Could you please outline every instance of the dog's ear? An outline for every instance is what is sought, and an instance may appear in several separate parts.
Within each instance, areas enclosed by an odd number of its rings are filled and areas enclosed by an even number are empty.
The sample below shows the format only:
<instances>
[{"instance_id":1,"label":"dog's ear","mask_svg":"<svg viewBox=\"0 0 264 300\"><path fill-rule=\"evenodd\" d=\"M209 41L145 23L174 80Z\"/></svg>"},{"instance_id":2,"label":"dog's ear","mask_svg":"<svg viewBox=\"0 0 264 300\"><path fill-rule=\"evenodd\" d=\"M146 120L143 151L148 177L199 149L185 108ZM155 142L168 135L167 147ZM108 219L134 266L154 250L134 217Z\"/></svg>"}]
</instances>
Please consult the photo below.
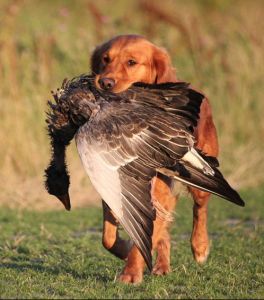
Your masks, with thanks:
<instances>
[{"instance_id":1,"label":"dog's ear","mask_svg":"<svg viewBox=\"0 0 264 300\"><path fill-rule=\"evenodd\" d=\"M111 41L109 41L105 43L96 47L91 56L90 67L91 65L91 70L93 74L98 74L102 71L103 67L102 57L104 53L108 51L111 46Z\"/></svg>"},{"instance_id":2,"label":"dog's ear","mask_svg":"<svg viewBox=\"0 0 264 300\"><path fill-rule=\"evenodd\" d=\"M153 57L154 67L156 71L156 83L174 82L177 81L175 70L172 65L170 57L166 50L162 48L155 47L153 54Z\"/></svg>"}]
</instances>

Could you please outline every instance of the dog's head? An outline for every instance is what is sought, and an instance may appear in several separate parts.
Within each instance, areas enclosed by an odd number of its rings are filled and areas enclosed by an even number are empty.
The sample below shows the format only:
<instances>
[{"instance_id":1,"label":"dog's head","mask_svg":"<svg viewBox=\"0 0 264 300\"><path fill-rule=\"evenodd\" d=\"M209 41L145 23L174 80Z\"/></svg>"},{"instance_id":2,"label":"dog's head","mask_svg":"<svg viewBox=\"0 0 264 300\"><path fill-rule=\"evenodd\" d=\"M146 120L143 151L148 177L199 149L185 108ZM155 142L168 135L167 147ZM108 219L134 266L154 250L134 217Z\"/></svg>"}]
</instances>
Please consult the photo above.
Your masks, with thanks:
<instances>
[{"instance_id":1,"label":"dog's head","mask_svg":"<svg viewBox=\"0 0 264 300\"><path fill-rule=\"evenodd\" d=\"M176 80L175 72L172 66L170 58L167 52L163 49L156 46L141 36L135 35L122 35L116 37L97 47L93 53L91 59L91 65L92 71L96 76L96 84L98 88L105 90L110 90L116 93L124 91L136 82L153 83L159 83L172 81Z\"/></svg>"}]
</instances>

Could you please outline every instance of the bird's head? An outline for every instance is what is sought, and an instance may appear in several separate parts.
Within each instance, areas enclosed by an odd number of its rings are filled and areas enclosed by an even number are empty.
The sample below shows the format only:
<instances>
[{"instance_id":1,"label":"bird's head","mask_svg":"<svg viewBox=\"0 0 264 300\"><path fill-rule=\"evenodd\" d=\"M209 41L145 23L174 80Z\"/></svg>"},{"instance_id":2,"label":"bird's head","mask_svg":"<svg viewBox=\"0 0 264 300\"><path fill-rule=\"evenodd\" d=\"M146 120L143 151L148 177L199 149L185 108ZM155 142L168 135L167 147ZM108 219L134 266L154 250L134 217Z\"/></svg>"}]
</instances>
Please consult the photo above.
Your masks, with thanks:
<instances>
[{"instance_id":1,"label":"bird's head","mask_svg":"<svg viewBox=\"0 0 264 300\"><path fill-rule=\"evenodd\" d=\"M46 180L45 182L45 186L49 194L56 196L63 204L66 210L70 210L71 209L71 205L70 201L69 192L68 193L70 182L70 178L67 170L66 165L62 166L58 165L56 161L57 160L53 160L49 166L45 171Z\"/></svg>"}]
</instances>

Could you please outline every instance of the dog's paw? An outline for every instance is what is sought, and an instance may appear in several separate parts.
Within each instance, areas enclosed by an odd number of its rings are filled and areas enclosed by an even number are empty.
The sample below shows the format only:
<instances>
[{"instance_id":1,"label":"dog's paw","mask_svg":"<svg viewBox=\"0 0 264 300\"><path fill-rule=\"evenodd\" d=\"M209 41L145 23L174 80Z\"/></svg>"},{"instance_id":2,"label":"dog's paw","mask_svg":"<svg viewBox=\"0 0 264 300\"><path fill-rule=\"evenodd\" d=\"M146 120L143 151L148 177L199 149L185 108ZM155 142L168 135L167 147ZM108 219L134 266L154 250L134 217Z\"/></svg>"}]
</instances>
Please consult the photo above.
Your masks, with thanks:
<instances>
[{"instance_id":1,"label":"dog's paw","mask_svg":"<svg viewBox=\"0 0 264 300\"><path fill-rule=\"evenodd\" d=\"M193 248L193 253L195 261L199 264L204 264L206 262L209 255L210 249L208 245L205 249L196 249L194 250Z\"/></svg>"},{"instance_id":2,"label":"dog's paw","mask_svg":"<svg viewBox=\"0 0 264 300\"><path fill-rule=\"evenodd\" d=\"M152 273L152 274L160 276L161 275L165 275L171 272L171 270L170 266L166 263L161 263L157 262L153 268Z\"/></svg>"},{"instance_id":3,"label":"dog's paw","mask_svg":"<svg viewBox=\"0 0 264 300\"><path fill-rule=\"evenodd\" d=\"M119 276L118 280L123 283L129 284L130 283L134 284L138 284L142 282L143 278L143 274L140 272L125 272L125 271Z\"/></svg>"}]
</instances>

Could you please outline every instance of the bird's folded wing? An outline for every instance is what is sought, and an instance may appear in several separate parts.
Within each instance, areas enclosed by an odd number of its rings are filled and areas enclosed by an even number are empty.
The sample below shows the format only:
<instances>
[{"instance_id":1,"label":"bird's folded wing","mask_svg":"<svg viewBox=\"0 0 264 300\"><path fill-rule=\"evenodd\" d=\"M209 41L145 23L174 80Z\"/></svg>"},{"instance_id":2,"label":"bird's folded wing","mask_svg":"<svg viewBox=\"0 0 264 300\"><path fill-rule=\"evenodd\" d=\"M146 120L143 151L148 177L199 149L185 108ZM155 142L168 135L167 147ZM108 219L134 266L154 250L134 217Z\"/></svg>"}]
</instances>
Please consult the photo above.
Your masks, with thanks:
<instances>
[{"instance_id":1,"label":"bird's folded wing","mask_svg":"<svg viewBox=\"0 0 264 300\"><path fill-rule=\"evenodd\" d=\"M133 102L140 102L144 101L144 105L157 106L162 109L173 114L176 119L173 121L178 122L178 119L187 126L195 127L199 118L200 106L204 98L204 95L190 88L188 83L182 82L177 82L175 83L153 84L136 83L133 87L128 90L128 93L137 93L137 96L131 97Z\"/></svg>"},{"instance_id":2,"label":"bird's folded wing","mask_svg":"<svg viewBox=\"0 0 264 300\"><path fill-rule=\"evenodd\" d=\"M158 168L157 171L165 175L181 182L189 186L197 188L204 191L212 193L240 206L244 206L245 204L243 200L240 196L229 184L225 179L219 170L215 167L211 167L214 173L213 175L203 171L198 167L188 162L182 161L175 166L171 169L165 168Z\"/></svg>"}]
</instances>

